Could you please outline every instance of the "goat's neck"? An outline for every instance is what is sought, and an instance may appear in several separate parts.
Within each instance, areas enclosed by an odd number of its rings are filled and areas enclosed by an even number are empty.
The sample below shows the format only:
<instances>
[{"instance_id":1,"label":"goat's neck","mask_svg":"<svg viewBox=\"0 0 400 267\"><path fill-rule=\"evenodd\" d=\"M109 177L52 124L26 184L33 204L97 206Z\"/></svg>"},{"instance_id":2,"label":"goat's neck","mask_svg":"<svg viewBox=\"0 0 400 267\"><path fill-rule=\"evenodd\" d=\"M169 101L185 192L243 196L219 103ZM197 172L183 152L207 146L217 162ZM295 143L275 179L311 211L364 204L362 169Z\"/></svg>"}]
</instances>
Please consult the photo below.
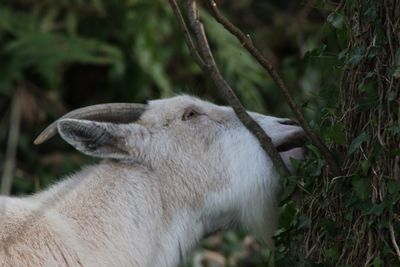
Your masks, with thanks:
<instances>
[{"instance_id":1,"label":"goat's neck","mask_svg":"<svg viewBox=\"0 0 400 267\"><path fill-rule=\"evenodd\" d=\"M152 266L170 267L175 266L187 256L206 232L214 231L217 227L211 220L217 218L203 212L204 208L197 202L201 199L189 200L185 198L190 196L190 192L181 193L182 188L171 188L171 183L179 183L179 177L173 177L174 181L167 183L163 177L159 178L142 167L134 167L119 163L105 162L85 169L53 188L39 195L40 200L51 205L63 216L76 234L79 243L86 247L86 256L94 258L101 258L105 255L112 255L113 265L117 259L119 265ZM179 195L173 195L174 190Z\"/></svg>"},{"instance_id":2,"label":"goat's neck","mask_svg":"<svg viewBox=\"0 0 400 267\"><path fill-rule=\"evenodd\" d=\"M160 195L165 231L161 235L159 243L159 254L151 266L177 266L179 262L186 258L198 242L204 235L217 230L228 224L225 220L231 216L220 216L225 214L221 213L214 204L208 204L208 192L215 190L220 190L221 185L212 180L207 182L207 178L211 176L206 172L211 169L201 165L196 165L192 163L183 163L183 166L176 172L167 168L155 168L156 177L160 177L159 183ZM167 163L160 165L166 167L172 164ZM186 167L191 165L191 169ZM198 176L199 172L202 176ZM179 164L174 163L175 166Z\"/></svg>"}]
</instances>

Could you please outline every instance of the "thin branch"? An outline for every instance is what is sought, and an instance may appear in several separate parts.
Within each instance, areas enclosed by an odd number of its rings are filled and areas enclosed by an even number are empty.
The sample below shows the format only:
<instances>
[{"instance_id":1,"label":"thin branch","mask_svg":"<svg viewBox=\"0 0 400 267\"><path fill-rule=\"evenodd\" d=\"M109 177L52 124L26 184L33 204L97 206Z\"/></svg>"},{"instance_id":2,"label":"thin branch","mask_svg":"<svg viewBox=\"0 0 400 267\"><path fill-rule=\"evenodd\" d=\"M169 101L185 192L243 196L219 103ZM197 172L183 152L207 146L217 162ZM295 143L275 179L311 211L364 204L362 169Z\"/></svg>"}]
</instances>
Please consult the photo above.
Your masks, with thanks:
<instances>
[{"instance_id":1,"label":"thin branch","mask_svg":"<svg viewBox=\"0 0 400 267\"><path fill-rule=\"evenodd\" d=\"M294 100L285 83L273 66L258 50L253 44L252 40L220 13L214 0L205 1L214 18L238 39L241 43L269 74L283 94L289 106L310 140L321 152L329 164L331 171L335 176L340 176L342 172L336 161L327 147L317 134L315 134L304 117L301 110Z\"/></svg>"},{"instance_id":2,"label":"thin branch","mask_svg":"<svg viewBox=\"0 0 400 267\"><path fill-rule=\"evenodd\" d=\"M176 15L179 23L184 33L187 44L190 50L196 50L190 53L194 55L196 62L204 62L204 64L199 64L203 71L210 76L217 88L222 92L240 120L245 126L259 141L264 150L272 160L280 175L288 176L290 175L289 171L273 144L271 139L264 131L259 124L250 117L231 87L222 76L216 64L207 39L203 26L198 17L198 12L195 0L188 0L187 3L188 16L191 28L197 41L198 49L194 44L190 37L190 34L177 4L175 0L170 0L170 4ZM201 54L203 60L201 61L195 58Z\"/></svg>"},{"instance_id":3,"label":"thin branch","mask_svg":"<svg viewBox=\"0 0 400 267\"><path fill-rule=\"evenodd\" d=\"M4 165L1 183L1 187L0 191L1 195L9 195L11 190L12 183L14 170L15 166L15 161L17 146L19 138L20 131L21 107L19 90L18 88L13 97L10 116L10 127L7 144L6 157Z\"/></svg>"},{"instance_id":4,"label":"thin branch","mask_svg":"<svg viewBox=\"0 0 400 267\"><path fill-rule=\"evenodd\" d=\"M192 39L190 32L186 25L185 21L178 5L176 1L174 0L169 0L169 2L175 14L177 21L180 26L183 33L184 33L184 37L190 52L192 56L195 60L198 65L203 69L205 68L205 64L198 52L195 44L193 40Z\"/></svg>"},{"instance_id":5,"label":"thin branch","mask_svg":"<svg viewBox=\"0 0 400 267\"><path fill-rule=\"evenodd\" d=\"M393 226L390 222L389 224L389 228L391 240L396 252L397 257L400 262L400 250L398 244L397 244L395 235Z\"/></svg>"}]
</instances>

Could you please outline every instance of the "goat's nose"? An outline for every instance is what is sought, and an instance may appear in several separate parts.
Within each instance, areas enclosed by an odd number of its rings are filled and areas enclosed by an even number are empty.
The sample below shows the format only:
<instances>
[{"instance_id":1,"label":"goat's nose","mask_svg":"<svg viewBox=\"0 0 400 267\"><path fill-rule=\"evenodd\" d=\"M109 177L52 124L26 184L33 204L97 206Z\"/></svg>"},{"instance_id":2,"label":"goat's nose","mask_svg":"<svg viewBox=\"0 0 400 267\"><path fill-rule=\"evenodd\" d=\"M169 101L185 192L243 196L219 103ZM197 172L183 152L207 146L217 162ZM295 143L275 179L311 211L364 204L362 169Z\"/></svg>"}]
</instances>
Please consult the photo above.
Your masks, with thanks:
<instances>
[{"instance_id":1,"label":"goat's nose","mask_svg":"<svg viewBox=\"0 0 400 267\"><path fill-rule=\"evenodd\" d=\"M279 121L280 124L287 125L300 126L298 122L290 119L286 119L288 120Z\"/></svg>"}]
</instances>

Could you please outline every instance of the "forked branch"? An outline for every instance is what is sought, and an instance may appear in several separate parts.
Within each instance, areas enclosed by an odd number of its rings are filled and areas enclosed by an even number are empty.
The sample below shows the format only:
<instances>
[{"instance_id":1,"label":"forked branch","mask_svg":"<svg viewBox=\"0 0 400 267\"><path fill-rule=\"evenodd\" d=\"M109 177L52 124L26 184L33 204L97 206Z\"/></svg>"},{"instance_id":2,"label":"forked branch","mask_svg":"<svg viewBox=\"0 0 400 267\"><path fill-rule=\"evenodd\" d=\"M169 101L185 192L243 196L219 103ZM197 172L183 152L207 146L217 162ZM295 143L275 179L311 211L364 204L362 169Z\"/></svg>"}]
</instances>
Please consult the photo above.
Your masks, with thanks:
<instances>
[{"instance_id":1,"label":"forked branch","mask_svg":"<svg viewBox=\"0 0 400 267\"><path fill-rule=\"evenodd\" d=\"M240 42L259 63L269 74L283 94L294 115L310 140L321 152L328 164L333 175L337 176L341 176L341 169L327 147L318 135L315 134L308 124L301 111L300 107L296 104L285 83L268 59L267 60L253 44L251 39L219 12L216 2L213 0L205 0L208 8L215 19L237 38Z\"/></svg>"},{"instance_id":2,"label":"forked branch","mask_svg":"<svg viewBox=\"0 0 400 267\"><path fill-rule=\"evenodd\" d=\"M191 34L182 15L182 13L176 1L177 0L169 0L171 6L174 11L178 22L184 34L187 45L193 57L201 68L212 80L218 89L222 92L240 120L247 128L259 141L264 150L272 160L280 175L288 176L290 175L289 171L273 144L271 139L264 131L259 124L250 117L241 103L233 90L227 82L222 76L216 64L212 53L202 24L198 16L198 12L195 0L187 0L187 13L191 29L195 38L195 41L193 41Z\"/></svg>"}]
</instances>

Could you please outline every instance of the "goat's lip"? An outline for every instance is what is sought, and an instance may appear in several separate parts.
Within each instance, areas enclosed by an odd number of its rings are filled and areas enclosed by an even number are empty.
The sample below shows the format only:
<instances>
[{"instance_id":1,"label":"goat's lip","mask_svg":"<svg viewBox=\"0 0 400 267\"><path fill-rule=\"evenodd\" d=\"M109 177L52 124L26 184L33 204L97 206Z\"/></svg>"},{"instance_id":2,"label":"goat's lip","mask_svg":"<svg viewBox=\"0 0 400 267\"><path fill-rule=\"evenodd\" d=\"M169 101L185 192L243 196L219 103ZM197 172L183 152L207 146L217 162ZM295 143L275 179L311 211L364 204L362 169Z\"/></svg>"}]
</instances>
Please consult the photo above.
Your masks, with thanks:
<instances>
[{"instance_id":1,"label":"goat's lip","mask_svg":"<svg viewBox=\"0 0 400 267\"><path fill-rule=\"evenodd\" d=\"M276 148L278 152L286 152L296 148L303 147L304 147L306 139L306 137L303 131L299 131L292 134L287 138L281 141L280 143L276 144Z\"/></svg>"}]
</instances>

